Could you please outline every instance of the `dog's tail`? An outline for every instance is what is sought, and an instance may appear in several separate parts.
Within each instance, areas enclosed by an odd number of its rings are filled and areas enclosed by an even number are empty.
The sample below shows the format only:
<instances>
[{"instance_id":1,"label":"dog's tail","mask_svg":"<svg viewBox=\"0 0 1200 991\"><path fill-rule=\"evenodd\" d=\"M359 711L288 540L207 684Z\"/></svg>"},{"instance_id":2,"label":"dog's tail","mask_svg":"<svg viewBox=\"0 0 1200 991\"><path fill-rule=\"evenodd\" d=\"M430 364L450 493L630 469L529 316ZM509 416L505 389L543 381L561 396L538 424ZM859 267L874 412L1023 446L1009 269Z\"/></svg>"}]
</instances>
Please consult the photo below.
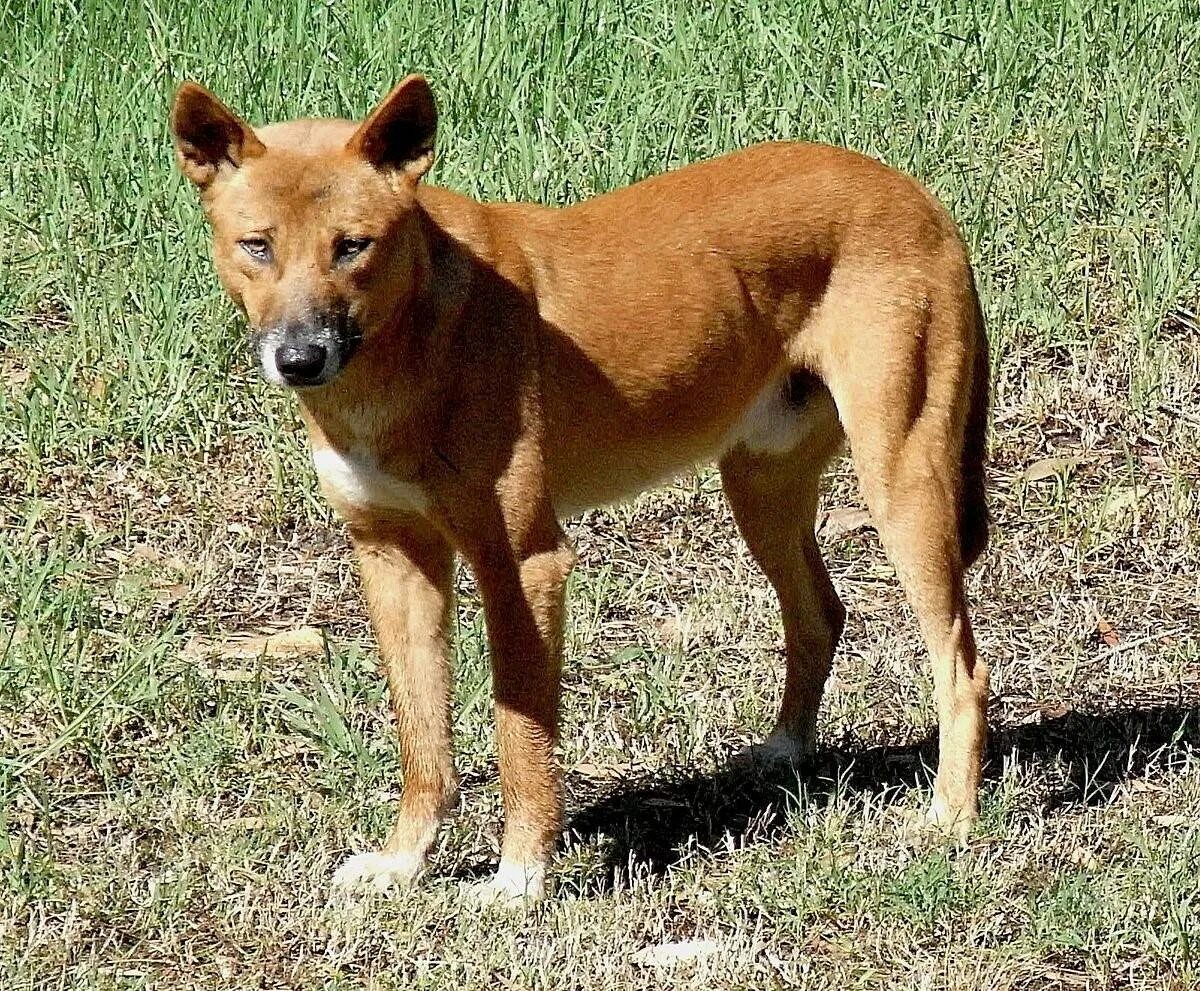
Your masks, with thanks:
<instances>
[{"instance_id":1,"label":"dog's tail","mask_svg":"<svg viewBox=\"0 0 1200 991\"><path fill-rule=\"evenodd\" d=\"M967 568L978 559L987 545L989 536L989 516L986 502L984 461L986 457L988 416L990 400L989 376L990 370L988 341L980 302L972 272L970 280L972 315L974 323L972 379L961 455L962 493L959 525L960 547L963 567Z\"/></svg>"}]
</instances>

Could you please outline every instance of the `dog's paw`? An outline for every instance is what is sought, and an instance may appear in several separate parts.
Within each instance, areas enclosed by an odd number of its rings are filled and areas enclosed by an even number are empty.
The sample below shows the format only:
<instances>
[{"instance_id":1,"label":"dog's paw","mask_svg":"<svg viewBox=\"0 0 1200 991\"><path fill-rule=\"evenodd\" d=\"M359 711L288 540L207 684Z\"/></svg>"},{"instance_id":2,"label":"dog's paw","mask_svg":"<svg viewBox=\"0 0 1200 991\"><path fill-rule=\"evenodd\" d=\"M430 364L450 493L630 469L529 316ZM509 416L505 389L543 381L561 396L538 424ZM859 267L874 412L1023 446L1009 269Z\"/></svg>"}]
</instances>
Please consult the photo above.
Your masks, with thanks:
<instances>
[{"instance_id":1,"label":"dog's paw","mask_svg":"<svg viewBox=\"0 0 1200 991\"><path fill-rule=\"evenodd\" d=\"M510 910L526 910L542 901L547 896L546 871L544 865L507 862L502 860L496 875L489 880L466 886L466 893L473 900L482 905Z\"/></svg>"},{"instance_id":2,"label":"dog's paw","mask_svg":"<svg viewBox=\"0 0 1200 991\"><path fill-rule=\"evenodd\" d=\"M905 837L911 846L924 847L948 842L964 848L968 845L972 830L977 820L977 816L963 810L950 808L945 802L935 798L930 807L924 812L910 814L904 825Z\"/></svg>"},{"instance_id":3,"label":"dog's paw","mask_svg":"<svg viewBox=\"0 0 1200 991\"><path fill-rule=\"evenodd\" d=\"M925 815L926 828L941 834L963 846L967 845L973 828L978 818L977 814L960 809L953 809L935 799Z\"/></svg>"},{"instance_id":4,"label":"dog's paw","mask_svg":"<svg viewBox=\"0 0 1200 991\"><path fill-rule=\"evenodd\" d=\"M340 891L365 890L384 893L411 886L425 870L425 858L409 853L364 853L349 857L334 873L331 883L334 889Z\"/></svg>"},{"instance_id":5,"label":"dog's paw","mask_svg":"<svg viewBox=\"0 0 1200 991\"><path fill-rule=\"evenodd\" d=\"M773 732L761 743L750 749L762 763L786 763L794 765L802 763L815 753L815 741L791 732L777 731Z\"/></svg>"},{"instance_id":6,"label":"dog's paw","mask_svg":"<svg viewBox=\"0 0 1200 991\"><path fill-rule=\"evenodd\" d=\"M798 767L811 757L815 751L815 745L812 741L790 732L776 730L760 743L748 747L734 758L736 763L743 763L768 770L792 768Z\"/></svg>"}]
</instances>

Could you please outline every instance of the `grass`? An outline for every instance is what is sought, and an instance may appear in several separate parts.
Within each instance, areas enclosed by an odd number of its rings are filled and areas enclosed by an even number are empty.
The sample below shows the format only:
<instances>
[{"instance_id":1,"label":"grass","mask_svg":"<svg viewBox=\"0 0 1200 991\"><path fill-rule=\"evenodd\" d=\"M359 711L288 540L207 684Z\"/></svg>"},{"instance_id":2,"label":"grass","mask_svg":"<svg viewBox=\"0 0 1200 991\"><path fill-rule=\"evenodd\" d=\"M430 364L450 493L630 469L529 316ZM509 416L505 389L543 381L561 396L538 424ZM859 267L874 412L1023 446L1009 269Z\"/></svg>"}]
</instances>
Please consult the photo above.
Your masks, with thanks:
<instances>
[{"instance_id":1,"label":"grass","mask_svg":"<svg viewBox=\"0 0 1200 991\"><path fill-rule=\"evenodd\" d=\"M1200 55L1197 7L1178 0L969 4L721 2L313 3L168 4L160 0L0 0L0 648L0 984L7 988L489 987L1188 988L1200 981L1200 533ZM963 853L906 844L901 821L928 798L933 719L930 683L913 622L871 531L838 526L858 499L846 464L831 474L822 539L851 618L824 709L817 766L797 781L752 782L726 768L727 757L770 725L780 664L775 604L736 538L712 472L570 524L583 558L574 583L565 717L570 817L556 901L521 919L490 914L457 893L496 859L498 797L479 606L464 574L459 615L457 738L466 794L425 889L387 902L331 903L325 884L338 859L383 837L399 782L396 749L342 530L318 498L291 402L254 379L235 318L213 282L199 210L172 165L164 118L176 81L196 76L256 121L302 114L358 115L412 68L433 78L444 116L434 181L480 196L565 202L762 138L810 138L855 146L922 177L958 216L976 259L992 335L996 403L990 488L997 539L971 579L981 649L995 669L990 765L979 837ZM235 653L230 640L307 624L326 630L319 654ZM716 954L667 969L635 955L646 946L700 938L715 940Z\"/></svg>"}]
</instances>

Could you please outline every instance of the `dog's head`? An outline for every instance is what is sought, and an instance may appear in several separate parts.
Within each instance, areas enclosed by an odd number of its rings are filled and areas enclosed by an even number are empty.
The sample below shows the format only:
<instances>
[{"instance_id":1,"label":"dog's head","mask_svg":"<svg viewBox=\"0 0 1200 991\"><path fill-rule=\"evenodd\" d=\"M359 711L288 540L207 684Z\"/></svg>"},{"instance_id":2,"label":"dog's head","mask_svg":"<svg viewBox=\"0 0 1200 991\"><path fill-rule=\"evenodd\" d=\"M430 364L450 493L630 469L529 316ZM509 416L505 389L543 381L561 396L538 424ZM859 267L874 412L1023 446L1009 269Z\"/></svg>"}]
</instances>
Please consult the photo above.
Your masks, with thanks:
<instances>
[{"instance_id":1,"label":"dog's head","mask_svg":"<svg viewBox=\"0 0 1200 991\"><path fill-rule=\"evenodd\" d=\"M247 316L264 376L274 383L299 387L325 385L340 373L362 342L381 330L412 283L420 249L416 220L416 185L432 163L437 114L430 87L422 77L410 76L398 85L362 124L337 120L303 120L253 129L202 86L187 81L178 90L170 115L180 169L198 188L212 229L214 258L220 281Z\"/></svg>"}]
</instances>

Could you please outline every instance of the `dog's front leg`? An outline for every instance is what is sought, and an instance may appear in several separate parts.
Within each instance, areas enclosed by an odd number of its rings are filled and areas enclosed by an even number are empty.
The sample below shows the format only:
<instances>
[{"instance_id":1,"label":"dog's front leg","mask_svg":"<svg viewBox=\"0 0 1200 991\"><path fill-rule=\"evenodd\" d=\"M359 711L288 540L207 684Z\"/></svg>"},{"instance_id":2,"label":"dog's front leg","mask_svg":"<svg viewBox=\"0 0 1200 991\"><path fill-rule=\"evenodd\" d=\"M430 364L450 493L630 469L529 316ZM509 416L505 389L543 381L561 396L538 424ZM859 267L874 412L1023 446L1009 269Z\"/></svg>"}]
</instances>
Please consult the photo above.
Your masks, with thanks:
<instances>
[{"instance_id":1,"label":"dog's front leg","mask_svg":"<svg viewBox=\"0 0 1200 991\"><path fill-rule=\"evenodd\" d=\"M364 593L387 678L400 740L404 787L396 823L382 852L354 855L334 874L335 887L369 885L381 890L413 882L423 870L439 826L457 798L457 777L453 762L450 719L451 691L448 653L452 603L453 553L448 543L433 529L415 520L411 524L351 530L360 569Z\"/></svg>"},{"instance_id":2,"label":"dog's front leg","mask_svg":"<svg viewBox=\"0 0 1200 991\"><path fill-rule=\"evenodd\" d=\"M529 532L486 550L476 561L476 572L483 600L491 649L501 789L506 820L499 869L493 880L478 889L486 900L505 902L536 901L544 895L546 873L562 824L561 777L554 752L558 737L563 616L566 584L575 556L549 509Z\"/></svg>"}]
</instances>

